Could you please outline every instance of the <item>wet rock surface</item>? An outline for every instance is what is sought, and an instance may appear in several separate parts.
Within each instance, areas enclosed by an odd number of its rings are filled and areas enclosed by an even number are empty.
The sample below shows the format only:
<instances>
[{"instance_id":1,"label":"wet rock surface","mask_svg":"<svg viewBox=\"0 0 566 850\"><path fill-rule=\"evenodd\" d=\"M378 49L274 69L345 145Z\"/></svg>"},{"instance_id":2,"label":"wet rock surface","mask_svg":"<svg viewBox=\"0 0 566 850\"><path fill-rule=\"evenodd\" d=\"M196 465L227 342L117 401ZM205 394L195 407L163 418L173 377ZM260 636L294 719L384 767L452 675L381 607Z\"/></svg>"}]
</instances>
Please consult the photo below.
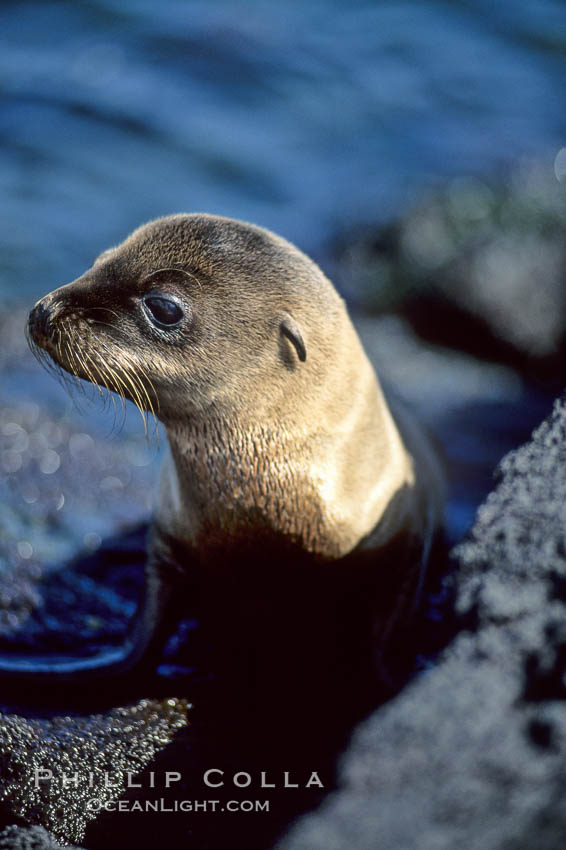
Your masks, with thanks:
<instances>
[{"instance_id":1,"label":"wet rock surface","mask_svg":"<svg viewBox=\"0 0 566 850\"><path fill-rule=\"evenodd\" d=\"M566 819L564 815L566 730L566 640L565 547L566 507L566 403L562 400L525 446L509 454L501 464L499 484L481 508L469 538L454 550L456 607L462 629L431 670L415 679L402 693L358 728L341 764L338 789L316 813L304 818L278 846L278 850L395 848L427 850L458 847L515 850L535 847L556 850L566 844Z\"/></svg>"},{"instance_id":2,"label":"wet rock surface","mask_svg":"<svg viewBox=\"0 0 566 850\"><path fill-rule=\"evenodd\" d=\"M62 845L49 833L42 827L20 827L11 825L0 832L0 850L64 850L79 850L81 849L68 844Z\"/></svg>"},{"instance_id":3,"label":"wet rock surface","mask_svg":"<svg viewBox=\"0 0 566 850\"><path fill-rule=\"evenodd\" d=\"M84 836L86 824L98 815L97 805L124 796L129 775L138 777L187 723L187 705L178 699L156 700L145 699L135 704L112 709L104 714L90 714L84 717L74 716L32 717L4 716L0 728L0 769L2 776L0 807L4 821L12 816L28 824L40 824L53 832L59 840L80 842Z\"/></svg>"}]
</instances>

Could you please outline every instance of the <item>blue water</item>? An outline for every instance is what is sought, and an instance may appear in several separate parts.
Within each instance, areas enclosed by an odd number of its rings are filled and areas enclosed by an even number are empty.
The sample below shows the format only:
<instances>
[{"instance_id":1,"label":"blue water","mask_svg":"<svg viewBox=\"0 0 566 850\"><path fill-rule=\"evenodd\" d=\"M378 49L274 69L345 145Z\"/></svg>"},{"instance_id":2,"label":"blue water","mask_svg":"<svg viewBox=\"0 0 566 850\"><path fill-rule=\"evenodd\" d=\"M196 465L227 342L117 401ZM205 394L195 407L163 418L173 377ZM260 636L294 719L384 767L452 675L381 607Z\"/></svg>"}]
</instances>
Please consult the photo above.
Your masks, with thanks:
<instances>
[{"instance_id":1,"label":"blue water","mask_svg":"<svg viewBox=\"0 0 566 850\"><path fill-rule=\"evenodd\" d=\"M359 223L380 222L419 199L426 188L454 175L491 173L525 155L542 155L551 164L558 149L566 145L566 9L561 0L426 2L253 1L95 0L88 2L4 2L0 7L0 189L2 197L0 237L0 290L28 301L80 274L99 251L117 242L144 220L174 211L204 210L252 220L274 229L324 260L324 246L334 235Z\"/></svg>"}]
</instances>

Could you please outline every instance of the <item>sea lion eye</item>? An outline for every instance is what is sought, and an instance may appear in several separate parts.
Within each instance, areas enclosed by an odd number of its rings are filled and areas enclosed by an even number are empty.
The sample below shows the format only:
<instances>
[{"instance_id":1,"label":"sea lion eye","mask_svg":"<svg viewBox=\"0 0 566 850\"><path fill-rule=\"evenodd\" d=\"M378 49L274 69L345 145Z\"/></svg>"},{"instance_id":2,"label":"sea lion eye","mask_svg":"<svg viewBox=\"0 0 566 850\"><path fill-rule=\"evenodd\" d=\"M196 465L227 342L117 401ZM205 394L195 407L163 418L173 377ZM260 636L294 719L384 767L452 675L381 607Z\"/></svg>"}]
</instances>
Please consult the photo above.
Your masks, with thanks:
<instances>
[{"instance_id":1,"label":"sea lion eye","mask_svg":"<svg viewBox=\"0 0 566 850\"><path fill-rule=\"evenodd\" d=\"M144 304L150 319L157 327L170 328L175 327L181 322L184 317L183 311L177 302L163 296L152 295L144 298Z\"/></svg>"}]
</instances>

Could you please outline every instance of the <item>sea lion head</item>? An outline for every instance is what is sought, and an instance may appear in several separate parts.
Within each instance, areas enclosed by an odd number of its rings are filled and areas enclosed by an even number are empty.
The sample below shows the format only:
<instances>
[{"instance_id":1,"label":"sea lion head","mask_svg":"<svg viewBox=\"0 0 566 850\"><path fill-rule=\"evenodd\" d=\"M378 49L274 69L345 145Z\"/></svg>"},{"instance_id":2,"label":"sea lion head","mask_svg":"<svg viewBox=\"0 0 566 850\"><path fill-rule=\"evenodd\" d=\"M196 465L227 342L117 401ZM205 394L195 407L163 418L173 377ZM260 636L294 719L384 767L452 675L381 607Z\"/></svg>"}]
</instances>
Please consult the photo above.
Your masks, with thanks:
<instances>
[{"instance_id":1,"label":"sea lion head","mask_svg":"<svg viewBox=\"0 0 566 850\"><path fill-rule=\"evenodd\" d=\"M251 224L207 214L180 214L158 219L139 228L121 244L101 254L85 274L41 299L31 311L27 328L33 348L68 373L114 391L157 415L164 424L171 450L163 470L156 523L170 535L201 552L238 539L253 540L259 528L322 558L342 557L360 546L383 545L400 530L418 525L422 513L412 495L415 481L413 461L405 446L340 296L316 264L284 239Z\"/></svg>"},{"instance_id":2,"label":"sea lion head","mask_svg":"<svg viewBox=\"0 0 566 850\"><path fill-rule=\"evenodd\" d=\"M229 416L247 409L264 410L267 403L281 407L281 397L303 389L299 372L306 368L325 371L324 362L333 356L332 338L344 312L340 298L316 265L291 244L264 229L238 221L205 214L180 214L158 219L139 228L121 244L101 254L90 269L74 281L44 296L31 311L28 328L33 347L67 372L114 391L158 415L165 423L174 423L178 417L215 412ZM316 363L309 362L310 347L317 351ZM299 376L290 387L289 375Z\"/></svg>"}]
</instances>

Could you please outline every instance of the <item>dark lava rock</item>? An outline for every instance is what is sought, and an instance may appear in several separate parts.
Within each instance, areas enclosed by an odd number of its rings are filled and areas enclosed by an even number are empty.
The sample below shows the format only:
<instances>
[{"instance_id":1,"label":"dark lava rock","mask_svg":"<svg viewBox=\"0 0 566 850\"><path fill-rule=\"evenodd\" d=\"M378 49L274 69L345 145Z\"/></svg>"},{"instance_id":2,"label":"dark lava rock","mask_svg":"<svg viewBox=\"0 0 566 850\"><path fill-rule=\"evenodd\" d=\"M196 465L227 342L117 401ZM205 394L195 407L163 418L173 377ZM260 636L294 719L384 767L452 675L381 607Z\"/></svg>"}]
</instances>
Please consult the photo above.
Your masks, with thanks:
<instances>
[{"instance_id":1,"label":"dark lava rock","mask_svg":"<svg viewBox=\"0 0 566 850\"><path fill-rule=\"evenodd\" d=\"M459 846L471 850L557 850L566 846L566 404L562 401L524 447L508 455L500 466L500 483L481 508L471 535L454 551L457 608L463 627L433 669L415 679L401 694L372 715L356 732L342 760L339 786L318 811L302 818L278 845L279 850L369 850L451 850Z\"/></svg>"},{"instance_id":2,"label":"dark lava rock","mask_svg":"<svg viewBox=\"0 0 566 850\"><path fill-rule=\"evenodd\" d=\"M560 387L566 356L566 196L550 161L526 164L503 182L489 182L474 178L455 178L445 189L419 205L409 214L374 233L368 232L348 241L338 252L339 275L344 281L349 295L373 311L403 313L425 339L470 352L481 358L502 361L554 387Z\"/></svg>"},{"instance_id":3,"label":"dark lava rock","mask_svg":"<svg viewBox=\"0 0 566 850\"><path fill-rule=\"evenodd\" d=\"M59 844L46 830L41 827L20 827L12 825L0 832L0 850L65 850L80 850L80 848Z\"/></svg>"},{"instance_id":4,"label":"dark lava rock","mask_svg":"<svg viewBox=\"0 0 566 850\"><path fill-rule=\"evenodd\" d=\"M16 820L47 827L59 840L81 842L88 822L99 815L90 803L94 799L102 804L122 797L127 789L128 774L139 776L171 742L187 722L187 705L183 700L171 699L161 700L143 699L136 704L118 707L99 715L28 718L13 714L0 717L0 817L3 824ZM94 778L95 786L89 785L90 773ZM22 847L35 847L33 843L21 843Z\"/></svg>"}]
</instances>

